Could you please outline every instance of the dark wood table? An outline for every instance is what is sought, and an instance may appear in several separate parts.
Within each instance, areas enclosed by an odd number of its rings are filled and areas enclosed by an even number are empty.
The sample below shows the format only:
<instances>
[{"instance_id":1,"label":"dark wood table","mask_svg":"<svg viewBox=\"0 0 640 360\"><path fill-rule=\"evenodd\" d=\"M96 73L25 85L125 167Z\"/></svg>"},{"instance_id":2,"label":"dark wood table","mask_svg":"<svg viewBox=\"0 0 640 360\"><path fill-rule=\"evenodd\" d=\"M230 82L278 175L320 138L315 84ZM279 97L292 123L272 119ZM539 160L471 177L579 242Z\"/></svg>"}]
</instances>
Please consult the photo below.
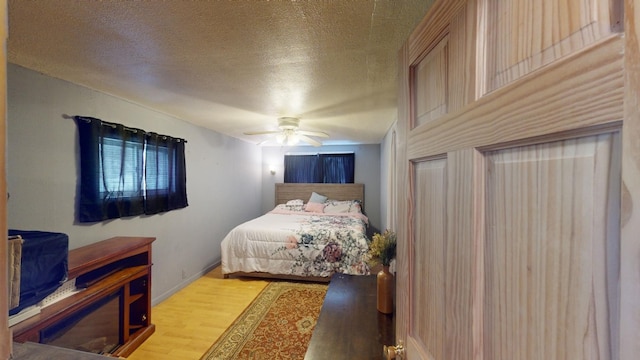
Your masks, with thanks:
<instances>
[{"instance_id":1,"label":"dark wood table","mask_svg":"<svg viewBox=\"0 0 640 360\"><path fill-rule=\"evenodd\" d=\"M376 275L362 276L335 274L332 278L304 360L344 359L353 360L383 359L383 346L395 344L395 316L379 313L376 308Z\"/></svg>"}]
</instances>

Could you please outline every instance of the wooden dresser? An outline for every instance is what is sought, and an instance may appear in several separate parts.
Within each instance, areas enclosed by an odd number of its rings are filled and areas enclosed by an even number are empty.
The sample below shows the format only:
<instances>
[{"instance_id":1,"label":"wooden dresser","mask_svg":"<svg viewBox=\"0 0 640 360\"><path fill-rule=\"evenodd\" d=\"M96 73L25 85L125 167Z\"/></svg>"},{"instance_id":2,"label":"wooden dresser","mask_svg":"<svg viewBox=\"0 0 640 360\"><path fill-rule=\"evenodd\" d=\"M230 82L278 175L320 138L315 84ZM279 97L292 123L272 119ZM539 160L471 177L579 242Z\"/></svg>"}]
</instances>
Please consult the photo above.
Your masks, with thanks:
<instances>
[{"instance_id":1,"label":"wooden dresser","mask_svg":"<svg viewBox=\"0 0 640 360\"><path fill-rule=\"evenodd\" d=\"M335 274L332 278L304 360L351 360L355 359L364 360L383 359L383 345L395 345L395 316L379 313L376 308L376 275L362 276Z\"/></svg>"},{"instance_id":2,"label":"wooden dresser","mask_svg":"<svg viewBox=\"0 0 640 360\"><path fill-rule=\"evenodd\" d=\"M151 245L155 238L151 237L115 237L70 251L68 258L68 278L76 280L76 285L85 289L43 308L40 313L11 327L14 342L44 342L41 335L52 327L71 318L76 314L100 302L106 298L115 296L119 299L119 346L108 355L119 357L126 357L155 331L155 327L151 322L151 274L152 260ZM96 331L94 328L86 331Z\"/></svg>"}]
</instances>

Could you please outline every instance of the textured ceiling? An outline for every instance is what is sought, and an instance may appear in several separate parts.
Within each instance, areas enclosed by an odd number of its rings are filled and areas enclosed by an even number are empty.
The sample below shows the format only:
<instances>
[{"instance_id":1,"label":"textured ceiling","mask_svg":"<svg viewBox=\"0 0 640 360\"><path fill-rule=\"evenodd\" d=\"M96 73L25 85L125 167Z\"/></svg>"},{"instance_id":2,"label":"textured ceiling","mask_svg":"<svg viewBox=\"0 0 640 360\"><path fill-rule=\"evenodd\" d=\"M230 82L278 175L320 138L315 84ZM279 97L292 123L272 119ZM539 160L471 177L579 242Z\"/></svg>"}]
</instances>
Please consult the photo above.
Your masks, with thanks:
<instances>
[{"instance_id":1,"label":"textured ceiling","mask_svg":"<svg viewBox=\"0 0 640 360\"><path fill-rule=\"evenodd\" d=\"M265 139L260 136L244 136L243 131L274 130L279 116L301 117L301 128L328 132L331 137L323 144L378 143L396 117L396 67L398 50L413 28L423 17L433 0L380 1L370 0L316 1L96 1L74 0L42 1L9 0L8 62L125 99L230 136L257 143Z\"/></svg>"}]
</instances>

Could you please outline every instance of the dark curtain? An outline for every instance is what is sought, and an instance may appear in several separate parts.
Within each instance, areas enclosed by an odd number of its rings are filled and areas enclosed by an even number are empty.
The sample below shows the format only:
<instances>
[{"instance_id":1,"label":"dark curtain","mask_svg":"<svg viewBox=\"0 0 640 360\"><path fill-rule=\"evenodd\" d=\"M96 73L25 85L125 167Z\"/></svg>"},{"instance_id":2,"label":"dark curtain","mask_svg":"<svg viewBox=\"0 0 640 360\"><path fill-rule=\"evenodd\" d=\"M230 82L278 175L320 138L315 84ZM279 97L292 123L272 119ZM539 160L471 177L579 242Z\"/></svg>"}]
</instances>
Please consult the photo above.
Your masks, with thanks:
<instances>
[{"instance_id":1,"label":"dark curtain","mask_svg":"<svg viewBox=\"0 0 640 360\"><path fill-rule=\"evenodd\" d=\"M348 154L320 154L320 163L322 168L323 183L354 183L355 156L352 152Z\"/></svg>"},{"instance_id":2,"label":"dark curtain","mask_svg":"<svg viewBox=\"0 0 640 360\"><path fill-rule=\"evenodd\" d=\"M284 178L284 183L354 183L355 159L355 154L351 153L340 153L338 154L293 155L285 155L284 164L285 165Z\"/></svg>"},{"instance_id":3,"label":"dark curtain","mask_svg":"<svg viewBox=\"0 0 640 360\"><path fill-rule=\"evenodd\" d=\"M147 134L146 157L145 175L146 181L146 191L145 214L154 214L181 208L188 207L186 189L185 147L183 140L153 133Z\"/></svg>"},{"instance_id":4,"label":"dark curtain","mask_svg":"<svg viewBox=\"0 0 640 360\"><path fill-rule=\"evenodd\" d=\"M284 183L320 183L322 178L320 174L319 159L317 155L285 155L284 162L285 163L284 178Z\"/></svg>"},{"instance_id":5,"label":"dark curtain","mask_svg":"<svg viewBox=\"0 0 640 360\"><path fill-rule=\"evenodd\" d=\"M75 116L79 132L80 157L81 167L80 196L78 208L78 218L80 222L93 222L122 217L144 214L143 173L134 169L143 169L143 152L145 137L144 131L137 129L131 129L119 124L107 123L95 118Z\"/></svg>"}]
</instances>

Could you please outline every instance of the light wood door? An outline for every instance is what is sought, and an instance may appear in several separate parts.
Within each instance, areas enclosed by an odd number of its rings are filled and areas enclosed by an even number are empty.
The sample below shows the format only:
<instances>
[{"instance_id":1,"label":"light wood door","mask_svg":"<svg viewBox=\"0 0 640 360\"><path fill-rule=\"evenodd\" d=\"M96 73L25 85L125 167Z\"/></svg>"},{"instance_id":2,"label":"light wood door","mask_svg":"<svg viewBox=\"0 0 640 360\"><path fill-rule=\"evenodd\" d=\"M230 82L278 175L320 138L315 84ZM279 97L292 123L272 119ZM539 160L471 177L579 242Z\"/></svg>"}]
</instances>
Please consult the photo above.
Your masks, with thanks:
<instances>
[{"instance_id":1,"label":"light wood door","mask_svg":"<svg viewBox=\"0 0 640 360\"><path fill-rule=\"evenodd\" d=\"M437 1L400 51L398 138L398 215L397 338L405 342L409 359L481 359L490 360L633 359L640 351L640 290L638 270L640 263L640 216L632 204L640 202L639 91L638 42L633 25L623 37L623 1L613 0L570 0L554 2L526 0ZM632 0L627 1L626 24L636 24Z\"/></svg>"},{"instance_id":2,"label":"light wood door","mask_svg":"<svg viewBox=\"0 0 640 360\"><path fill-rule=\"evenodd\" d=\"M7 29L7 5L6 0L0 0L0 63L2 67L0 71L0 194L5 194L7 193L6 180L6 158L5 154L6 144L6 116L7 112L6 103L6 51ZM8 322L8 309L9 305L7 296L0 296L0 325L0 344L0 359L8 359L10 354L11 344L11 333L7 326ZM0 289L7 290L7 242L3 240L0 244L0 271ZM6 197L3 195L0 198L0 233L7 234L7 222Z\"/></svg>"}]
</instances>

